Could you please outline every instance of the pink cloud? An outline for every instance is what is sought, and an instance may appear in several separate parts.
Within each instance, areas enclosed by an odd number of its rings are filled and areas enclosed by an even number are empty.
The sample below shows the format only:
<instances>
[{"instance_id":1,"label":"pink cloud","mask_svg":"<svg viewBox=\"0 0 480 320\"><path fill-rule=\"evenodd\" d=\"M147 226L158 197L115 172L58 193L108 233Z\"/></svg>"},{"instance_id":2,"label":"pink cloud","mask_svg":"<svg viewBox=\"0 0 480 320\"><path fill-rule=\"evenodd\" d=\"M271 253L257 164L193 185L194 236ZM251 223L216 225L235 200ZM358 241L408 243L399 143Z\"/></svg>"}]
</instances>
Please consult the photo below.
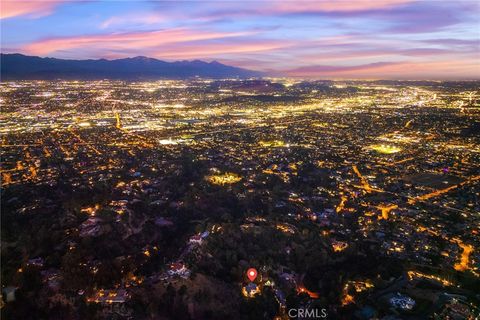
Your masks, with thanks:
<instances>
[{"instance_id":1,"label":"pink cloud","mask_svg":"<svg viewBox=\"0 0 480 320\"><path fill-rule=\"evenodd\" d=\"M0 0L0 19L11 18L11 17L22 16L39 17L47 15L52 13L54 8L64 1L60 0L47 0L49 1L41 0L19 1L13 0Z\"/></svg>"},{"instance_id":2,"label":"pink cloud","mask_svg":"<svg viewBox=\"0 0 480 320\"><path fill-rule=\"evenodd\" d=\"M239 16L266 15L313 13L343 13L347 14L378 10L386 10L407 5L411 3L418 2L418 0L259 0L257 1L251 1L251 5L245 6L243 2L227 1L222 1L222 5L216 7L217 10L210 12L209 17L219 19L227 17Z\"/></svg>"},{"instance_id":3,"label":"pink cloud","mask_svg":"<svg viewBox=\"0 0 480 320\"><path fill-rule=\"evenodd\" d=\"M351 61L360 60L364 61L373 59L382 60L400 59L403 57L414 57L434 60L441 56L451 56L453 55L465 57L470 57L477 52L472 50L460 50L440 48L421 48L403 49L399 50L395 48L387 47L381 47L377 49L356 49L353 45L351 50L325 50L318 49L319 53L297 54L303 61L309 63L310 65L317 64L324 64L339 61Z\"/></svg>"},{"instance_id":4,"label":"pink cloud","mask_svg":"<svg viewBox=\"0 0 480 320\"><path fill-rule=\"evenodd\" d=\"M28 54L41 55L45 55L57 52L61 52L83 50L91 50L102 49L106 52L108 51L125 52L138 51L142 52L149 51L153 48L160 49L163 45L193 41L220 39L250 35L253 32L220 32L198 31L180 28L156 31L106 34L65 37L46 39L38 41L25 45L21 50Z\"/></svg>"},{"instance_id":5,"label":"pink cloud","mask_svg":"<svg viewBox=\"0 0 480 320\"><path fill-rule=\"evenodd\" d=\"M126 24L130 25L134 24L147 25L154 24L169 20L164 16L159 14L153 13L148 13L144 14L134 14L122 16L115 16L111 17L103 22L100 26L101 29L105 29L110 27L115 26Z\"/></svg>"},{"instance_id":6,"label":"pink cloud","mask_svg":"<svg viewBox=\"0 0 480 320\"><path fill-rule=\"evenodd\" d=\"M403 5L417 1L415 0L327 0L329 1L323 0L316 1L308 0L289 1L279 0L272 5L271 10L279 12L354 12L389 8Z\"/></svg>"},{"instance_id":7,"label":"pink cloud","mask_svg":"<svg viewBox=\"0 0 480 320\"><path fill-rule=\"evenodd\" d=\"M166 59L184 59L217 58L223 58L230 55L247 54L277 50L290 45L289 42L283 41L266 40L262 41L246 41L226 43L205 43L191 44L191 43L162 47L160 51L153 53L154 56Z\"/></svg>"},{"instance_id":8,"label":"pink cloud","mask_svg":"<svg viewBox=\"0 0 480 320\"><path fill-rule=\"evenodd\" d=\"M125 58L140 55L145 55L149 57L165 60L172 60L172 61L197 59L204 60L230 60L231 57L248 56L258 54L265 54L268 52L272 52L285 46L285 42L273 41L244 41L236 43L198 43L194 42L165 44L160 47L129 49L131 50L110 50L98 47L80 48L74 53L77 55L62 56L65 58L81 58L85 56L97 58L114 59ZM261 70L266 66L256 65L255 69ZM243 66L235 63L230 63L231 65L238 66Z\"/></svg>"}]
</instances>

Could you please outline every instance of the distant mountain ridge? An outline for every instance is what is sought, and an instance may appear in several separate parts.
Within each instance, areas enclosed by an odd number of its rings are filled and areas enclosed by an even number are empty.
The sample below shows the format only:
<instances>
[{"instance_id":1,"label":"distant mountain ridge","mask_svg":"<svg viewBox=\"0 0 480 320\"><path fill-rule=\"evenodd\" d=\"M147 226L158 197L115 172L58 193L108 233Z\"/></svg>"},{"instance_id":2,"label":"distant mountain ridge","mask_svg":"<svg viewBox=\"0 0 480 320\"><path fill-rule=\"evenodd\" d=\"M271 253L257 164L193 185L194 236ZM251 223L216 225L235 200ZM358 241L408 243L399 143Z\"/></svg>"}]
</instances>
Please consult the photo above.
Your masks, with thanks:
<instances>
[{"instance_id":1,"label":"distant mountain ridge","mask_svg":"<svg viewBox=\"0 0 480 320\"><path fill-rule=\"evenodd\" d=\"M1 80L26 80L81 79L123 79L127 80L170 79L183 79L197 76L208 78L241 78L260 77L263 73L226 65L216 61L206 62L198 60L169 62L142 56L112 60L101 59L95 60L72 60L52 58L43 58L35 56L28 56L16 53L12 54L2 54L0 55L1 69Z\"/></svg>"}]
</instances>

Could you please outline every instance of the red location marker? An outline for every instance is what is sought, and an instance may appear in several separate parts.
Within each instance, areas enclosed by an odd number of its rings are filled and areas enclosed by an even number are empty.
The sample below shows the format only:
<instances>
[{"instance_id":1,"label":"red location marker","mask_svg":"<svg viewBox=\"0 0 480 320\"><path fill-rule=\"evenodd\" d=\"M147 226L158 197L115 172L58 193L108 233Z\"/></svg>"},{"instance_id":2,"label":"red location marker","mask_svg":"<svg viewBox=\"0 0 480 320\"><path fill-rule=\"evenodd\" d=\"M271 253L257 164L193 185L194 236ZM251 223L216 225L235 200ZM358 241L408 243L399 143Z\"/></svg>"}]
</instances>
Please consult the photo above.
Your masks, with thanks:
<instances>
[{"instance_id":1,"label":"red location marker","mask_svg":"<svg viewBox=\"0 0 480 320\"><path fill-rule=\"evenodd\" d=\"M257 275L257 270L255 268L251 268L247 270L247 276L249 279L249 280L253 282L256 279Z\"/></svg>"}]
</instances>

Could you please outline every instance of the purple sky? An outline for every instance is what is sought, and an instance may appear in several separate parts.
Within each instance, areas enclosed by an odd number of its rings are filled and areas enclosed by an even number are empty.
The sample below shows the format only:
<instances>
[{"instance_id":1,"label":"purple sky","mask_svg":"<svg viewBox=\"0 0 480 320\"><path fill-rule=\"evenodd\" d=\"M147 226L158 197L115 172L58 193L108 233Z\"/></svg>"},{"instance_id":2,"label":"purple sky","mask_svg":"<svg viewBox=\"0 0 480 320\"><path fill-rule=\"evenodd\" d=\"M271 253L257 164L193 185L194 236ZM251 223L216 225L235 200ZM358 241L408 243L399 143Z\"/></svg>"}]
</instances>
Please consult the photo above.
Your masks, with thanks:
<instances>
[{"instance_id":1,"label":"purple sky","mask_svg":"<svg viewBox=\"0 0 480 320\"><path fill-rule=\"evenodd\" d=\"M268 72L276 75L315 78L383 79L480 79L480 1L464 0L449 1L435 0L316 0L275 0L171 1L105 0L101 1L63 0L36 1L1 0L1 47L3 53L16 52L32 55L79 59L92 58L118 58L142 55L167 60L199 59L208 61L215 60L228 64Z\"/></svg>"}]
</instances>

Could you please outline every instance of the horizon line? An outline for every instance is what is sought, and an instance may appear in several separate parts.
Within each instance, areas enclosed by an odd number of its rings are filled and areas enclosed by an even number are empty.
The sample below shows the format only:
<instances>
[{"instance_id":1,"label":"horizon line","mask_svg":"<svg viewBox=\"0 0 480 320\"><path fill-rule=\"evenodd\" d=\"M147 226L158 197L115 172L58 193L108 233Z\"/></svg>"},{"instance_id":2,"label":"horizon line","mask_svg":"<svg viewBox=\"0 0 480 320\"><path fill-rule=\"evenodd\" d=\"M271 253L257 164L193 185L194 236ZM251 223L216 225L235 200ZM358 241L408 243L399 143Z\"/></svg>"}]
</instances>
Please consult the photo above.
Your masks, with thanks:
<instances>
[{"instance_id":1,"label":"horizon line","mask_svg":"<svg viewBox=\"0 0 480 320\"><path fill-rule=\"evenodd\" d=\"M295 79L311 81L383 81L408 81L412 82L417 81L446 82L475 82L480 81L480 76L477 78L457 78L453 79L447 78L370 78L353 78L331 77L326 77L283 75L277 71L278 75L271 74L267 71L261 71L237 66L220 62L216 59L204 58L206 59L189 59L180 60L162 59L141 55L110 59L108 58L82 58L78 59L70 58L62 58L50 56L31 55L19 52L0 52L1 55L19 55L27 57L46 59L53 59L71 61L102 61L114 61L139 58L144 58L168 63L177 62L193 62L198 61L211 64L215 62L230 67L232 67L254 72L264 73L266 76L250 77L245 79ZM23 79L15 81L46 81L39 79ZM59 78L52 81L60 80L65 81L74 81L76 80ZM104 80L108 80L127 81L112 78L105 78ZM78 81L101 81L100 79L96 80L83 80L79 79ZM151 80L127 80L130 81L153 81ZM0 79L0 82L9 81L13 80L4 80ZM208 77L203 77L204 79L208 79ZM226 79L232 79L227 77Z\"/></svg>"}]
</instances>

